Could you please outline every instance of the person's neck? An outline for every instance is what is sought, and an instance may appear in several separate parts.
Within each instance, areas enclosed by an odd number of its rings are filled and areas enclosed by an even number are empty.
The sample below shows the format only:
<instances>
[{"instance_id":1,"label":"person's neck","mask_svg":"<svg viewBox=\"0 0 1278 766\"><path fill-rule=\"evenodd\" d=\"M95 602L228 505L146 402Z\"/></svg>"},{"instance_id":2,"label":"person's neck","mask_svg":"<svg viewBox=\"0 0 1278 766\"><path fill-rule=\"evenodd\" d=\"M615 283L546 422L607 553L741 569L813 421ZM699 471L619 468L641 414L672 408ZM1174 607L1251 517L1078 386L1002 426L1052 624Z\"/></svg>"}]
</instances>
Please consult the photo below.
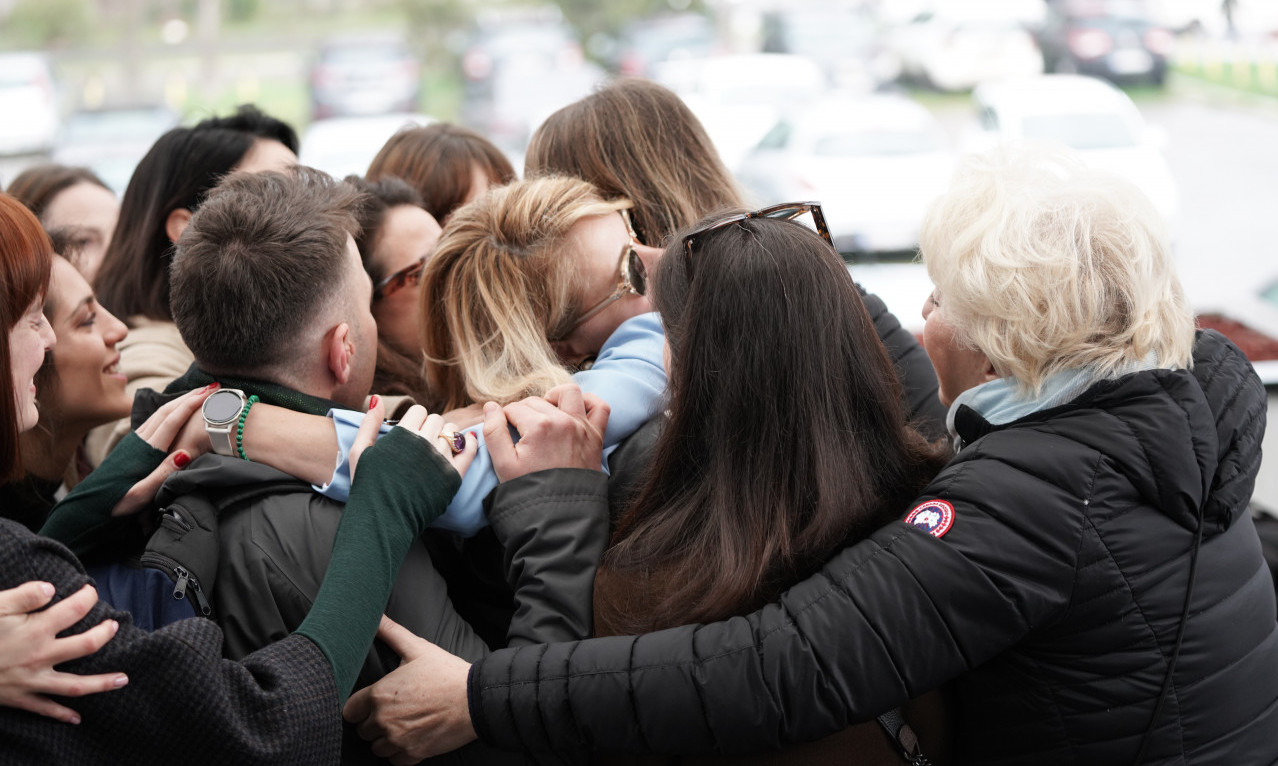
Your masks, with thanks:
<instances>
[{"instance_id":1,"label":"person's neck","mask_svg":"<svg viewBox=\"0 0 1278 766\"><path fill-rule=\"evenodd\" d=\"M59 481L64 479L75 458L77 450L88 432L87 428L54 427L48 429L37 427L22 434L20 444L23 469L26 473L47 481Z\"/></svg>"}]
</instances>

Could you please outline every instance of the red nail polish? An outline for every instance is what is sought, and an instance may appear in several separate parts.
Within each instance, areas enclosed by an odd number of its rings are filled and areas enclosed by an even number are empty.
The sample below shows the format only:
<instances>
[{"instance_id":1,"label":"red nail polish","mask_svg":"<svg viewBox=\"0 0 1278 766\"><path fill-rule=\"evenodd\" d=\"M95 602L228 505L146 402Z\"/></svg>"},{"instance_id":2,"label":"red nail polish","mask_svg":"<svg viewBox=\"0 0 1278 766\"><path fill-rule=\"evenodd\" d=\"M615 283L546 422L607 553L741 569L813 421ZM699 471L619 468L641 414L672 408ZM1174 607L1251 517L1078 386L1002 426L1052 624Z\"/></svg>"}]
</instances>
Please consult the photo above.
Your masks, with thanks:
<instances>
[{"instance_id":1,"label":"red nail polish","mask_svg":"<svg viewBox=\"0 0 1278 766\"><path fill-rule=\"evenodd\" d=\"M373 409L377 406L379 402L379 398L377 395L373 395L370 399L369 405L369 409Z\"/></svg>"},{"instance_id":2,"label":"red nail polish","mask_svg":"<svg viewBox=\"0 0 1278 766\"><path fill-rule=\"evenodd\" d=\"M190 463L191 458L190 455L185 452L178 452L174 458L174 464L179 468L183 468Z\"/></svg>"},{"instance_id":3,"label":"red nail polish","mask_svg":"<svg viewBox=\"0 0 1278 766\"><path fill-rule=\"evenodd\" d=\"M220 383L215 381L209 384L206 389L210 391L220 388Z\"/></svg>"},{"instance_id":4,"label":"red nail polish","mask_svg":"<svg viewBox=\"0 0 1278 766\"><path fill-rule=\"evenodd\" d=\"M478 434L474 431L472 430L467 432L468 435L477 442L478 438Z\"/></svg>"}]
</instances>

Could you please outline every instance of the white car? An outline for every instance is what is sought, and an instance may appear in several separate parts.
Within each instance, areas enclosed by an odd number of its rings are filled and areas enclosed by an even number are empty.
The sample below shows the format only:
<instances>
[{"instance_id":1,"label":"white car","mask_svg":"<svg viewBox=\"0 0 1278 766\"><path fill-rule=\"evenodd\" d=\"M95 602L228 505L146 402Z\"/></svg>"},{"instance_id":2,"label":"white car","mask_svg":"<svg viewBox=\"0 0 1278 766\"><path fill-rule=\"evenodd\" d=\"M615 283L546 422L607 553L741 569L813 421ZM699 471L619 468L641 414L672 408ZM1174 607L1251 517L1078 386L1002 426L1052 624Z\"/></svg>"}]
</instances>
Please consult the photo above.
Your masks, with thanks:
<instances>
[{"instance_id":1,"label":"white car","mask_svg":"<svg viewBox=\"0 0 1278 766\"><path fill-rule=\"evenodd\" d=\"M48 152L53 147L59 126L56 90L52 73L47 58L39 53L0 53L0 155L11 155Z\"/></svg>"},{"instance_id":2,"label":"white car","mask_svg":"<svg viewBox=\"0 0 1278 766\"><path fill-rule=\"evenodd\" d=\"M1179 196L1174 178L1163 155L1164 132L1147 126L1137 107L1125 93L1107 82L1083 76L1053 74L1036 77L980 84L972 93L982 131L968 149L985 150L1000 142L1028 140L1062 143L1074 149L1085 162L1125 177L1144 192L1169 224L1175 221L1179 206Z\"/></svg>"},{"instance_id":3,"label":"white car","mask_svg":"<svg viewBox=\"0 0 1278 766\"><path fill-rule=\"evenodd\" d=\"M834 97L779 119L760 143L740 165L737 177L762 205L808 198L820 201L837 248L844 253L872 253L913 250L917 244L918 231L926 206L946 189L955 161L948 140L930 111L905 96L882 94Z\"/></svg>"},{"instance_id":4,"label":"white car","mask_svg":"<svg viewBox=\"0 0 1278 766\"><path fill-rule=\"evenodd\" d=\"M317 168L339 178L352 174L364 176L372 160L389 138L401 129L432 124L436 119L423 114L402 113L372 116L336 117L312 122L301 138L299 160L301 164Z\"/></svg>"},{"instance_id":5,"label":"white car","mask_svg":"<svg viewBox=\"0 0 1278 766\"><path fill-rule=\"evenodd\" d=\"M810 58L787 54L766 53L717 56L705 58L663 62L655 66L653 79L677 93L702 123L728 169L734 171L745 156L776 123L781 115L822 95L826 89L826 76L820 66Z\"/></svg>"},{"instance_id":6,"label":"white car","mask_svg":"<svg viewBox=\"0 0 1278 766\"><path fill-rule=\"evenodd\" d=\"M1044 72L1044 60L1030 30L1042 22L1046 12L1044 0L950 0L930 6L891 33L889 45L899 60L902 75L924 82L942 91L969 90L984 79L1034 75Z\"/></svg>"}]
</instances>

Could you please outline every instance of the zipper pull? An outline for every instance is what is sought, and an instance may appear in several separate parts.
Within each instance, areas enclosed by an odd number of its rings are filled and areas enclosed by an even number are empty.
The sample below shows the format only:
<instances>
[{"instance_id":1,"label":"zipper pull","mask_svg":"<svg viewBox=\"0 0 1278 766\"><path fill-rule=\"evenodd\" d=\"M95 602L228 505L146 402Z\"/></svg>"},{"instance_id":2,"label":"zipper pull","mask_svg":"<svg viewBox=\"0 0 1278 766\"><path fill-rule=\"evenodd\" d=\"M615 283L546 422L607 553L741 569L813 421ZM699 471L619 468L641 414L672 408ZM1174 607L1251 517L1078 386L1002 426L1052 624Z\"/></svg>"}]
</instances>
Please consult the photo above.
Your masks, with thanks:
<instances>
[{"instance_id":1,"label":"zipper pull","mask_svg":"<svg viewBox=\"0 0 1278 766\"><path fill-rule=\"evenodd\" d=\"M188 571L183 566L178 566L173 569L178 576L172 596L176 599L181 600L186 598L186 591L190 576Z\"/></svg>"},{"instance_id":2,"label":"zipper pull","mask_svg":"<svg viewBox=\"0 0 1278 766\"><path fill-rule=\"evenodd\" d=\"M211 606L204 595L201 587L197 579L193 576L189 578L190 586L194 594L194 598L202 615L207 617L211 615Z\"/></svg>"}]
</instances>

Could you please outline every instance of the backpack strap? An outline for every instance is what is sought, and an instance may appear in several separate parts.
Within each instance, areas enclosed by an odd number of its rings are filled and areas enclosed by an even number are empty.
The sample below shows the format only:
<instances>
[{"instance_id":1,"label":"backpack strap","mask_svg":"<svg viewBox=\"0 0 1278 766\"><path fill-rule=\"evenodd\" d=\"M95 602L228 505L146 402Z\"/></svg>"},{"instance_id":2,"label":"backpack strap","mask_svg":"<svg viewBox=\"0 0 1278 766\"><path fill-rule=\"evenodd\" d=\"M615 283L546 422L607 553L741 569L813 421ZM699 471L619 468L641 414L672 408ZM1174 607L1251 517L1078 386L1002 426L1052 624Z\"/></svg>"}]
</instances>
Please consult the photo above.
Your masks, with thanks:
<instances>
[{"instance_id":1,"label":"backpack strap","mask_svg":"<svg viewBox=\"0 0 1278 766\"><path fill-rule=\"evenodd\" d=\"M930 762L922 752L917 734L913 730L905 721L899 707L877 717L877 721L900 750L904 761L912 766L930 766Z\"/></svg>"}]
</instances>

